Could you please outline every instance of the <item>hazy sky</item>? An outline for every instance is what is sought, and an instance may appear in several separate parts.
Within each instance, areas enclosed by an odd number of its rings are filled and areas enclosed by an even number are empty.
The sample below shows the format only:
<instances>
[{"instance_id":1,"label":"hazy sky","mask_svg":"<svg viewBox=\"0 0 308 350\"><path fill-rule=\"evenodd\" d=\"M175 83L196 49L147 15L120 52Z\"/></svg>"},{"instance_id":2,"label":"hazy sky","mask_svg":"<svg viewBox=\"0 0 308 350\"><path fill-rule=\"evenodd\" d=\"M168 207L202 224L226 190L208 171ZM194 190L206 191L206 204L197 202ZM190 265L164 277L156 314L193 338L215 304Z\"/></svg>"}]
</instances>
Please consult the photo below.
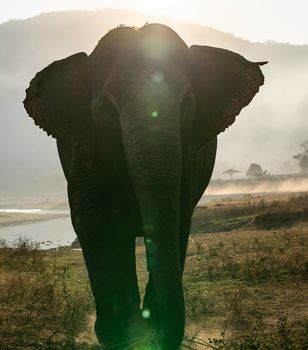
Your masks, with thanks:
<instances>
[{"instance_id":1,"label":"hazy sky","mask_svg":"<svg viewBox=\"0 0 308 350\"><path fill-rule=\"evenodd\" d=\"M171 1L165 0L92 0L0 0L0 23L11 19L31 17L44 12L78 9L88 9L119 8L128 9L144 13L165 15L176 19L208 25L234 34L253 41L262 41L273 40L301 44L308 44L308 24L307 20L308 10L308 0L185 0L175 0Z\"/></svg>"}]
</instances>

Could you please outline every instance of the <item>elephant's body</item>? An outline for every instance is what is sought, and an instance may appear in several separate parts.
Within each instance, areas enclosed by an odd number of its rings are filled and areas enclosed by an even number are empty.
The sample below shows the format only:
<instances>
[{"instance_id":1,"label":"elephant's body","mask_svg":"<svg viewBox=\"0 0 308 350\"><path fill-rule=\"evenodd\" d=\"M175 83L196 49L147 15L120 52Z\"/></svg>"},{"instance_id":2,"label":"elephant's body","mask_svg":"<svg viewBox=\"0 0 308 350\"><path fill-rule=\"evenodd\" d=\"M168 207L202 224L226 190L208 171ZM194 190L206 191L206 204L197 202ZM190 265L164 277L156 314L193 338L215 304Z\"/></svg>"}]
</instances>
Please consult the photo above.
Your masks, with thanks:
<instances>
[{"instance_id":1,"label":"elephant's body","mask_svg":"<svg viewBox=\"0 0 308 350\"><path fill-rule=\"evenodd\" d=\"M91 166L91 156L85 155L86 159L82 161L78 161L78 166L84 167L85 174L85 178L81 177L79 171L77 176L79 181L89 181L89 185L93 186L94 193L105 206L107 215L118 223L122 221L127 230L126 235L133 238L144 236L138 204L128 173L125 170L120 178L113 174L108 167L101 164L99 159L92 158ZM182 169L181 206L181 222L190 222L193 211L204 192L210 180L214 166L217 146L217 137L206 144L195 153L189 155L183 162ZM60 160L67 182L71 184L76 165L74 161L75 157L83 157L78 154L83 152L64 140L58 140L57 144ZM73 201L76 196L72 190L70 205L74 206ZM88 197L88 206L93 198ZM94 173L97 180L93 179ZM74 223L74 217L72 219Z\"/></svg>"},{"instance_id":2,"label":"elephant's body","mask_svg":"<svg viewBox=\"0 0 308 350\"><path fill-rule=\"evenodd\" d=\"M130 299L127 303L139 308L140 300L134 263L135 238L144 234L138 203L130 179L126 170L122 169L123 173L120 178L111 172L109 168L105 166L95 156L87 154L82 155L82 151L65 141L58 140L58 151L61 162L68 184L69 203L71 208L71 219L76 233L82 246L90 277L94 266L104 266L104 257L109 263L114 259L119 261L119 270L115 276L110 276L110 280L98 279L102 284L102 290L96 293L102 296L107 284L114 284L115 278L128 296L134 295L134 303ZM195 153L188 156L183 163L179 226L181 252L180 256L182 269L184 267L187 245L193 210L208 185L214 166L217 141L215 137ZM96 208L100 205L100 211L92 213L94 217L98 219L99 223L94 219L95 225L89 225L88 217L91 208ZM110 236L115 237L114 246L111 250L105 243L106 239L110 240ZM135 308L132 313L125 309L125 317L137 317ZM93 256L93 252L99 248L99 252L94 262L90 261L88 255ZM154 305L148 305L145 299L145 309L150 309L154 317L155 312ZM127 260L123 251L130 255L132 266L126 266ZM82 222L83 213L87 213L85 223ZM84 189L87 182L86 192L80 193L80 188ZM119 299L125 301L127 295L122 295ZM151 303L151 292L148 293L149 304ZM148 291L152 288L151 282L148 283ZM131 283L131 295L127 292ZM122 282L119 272L123 271ZM101 288L92 285L93 289ZM117 292L111 291L112 296ZM119 254L114 253L119 249ZM141 328L143 333L145 328ZM127 337L126 332L123 337Z\"/></svg>"},{"instance_id":3,"label":"elephant's body","mask_svg":"<svg viewBox=\"0 0 308 350\"><path fill-rule=\"evenodd\" d=\"M141 343L148 345L156 341L159 347L167 350L178 349L183 337L185 317L182 281L188 238L193 210L208 185L214 166L216 151L217 134L233 123L235 117L250 101L263 83L263 77L258 64L247 61L242 57L229 51L202 46L193 46L189 49L179 36L169 28L157 23L139 29L123 27L111 31L103 37L89 57L81 53L53 63L38 74L31 83L24 103L29 114L43 129L56 138L62 167L67 181L72 223L82 248L96 305L97 317L95 328L98 339L107 347L121 349ZM143 236L145 241L149 279L141 310L135 263L135 240L136 236Z\"/></svg>"}]
</instances>

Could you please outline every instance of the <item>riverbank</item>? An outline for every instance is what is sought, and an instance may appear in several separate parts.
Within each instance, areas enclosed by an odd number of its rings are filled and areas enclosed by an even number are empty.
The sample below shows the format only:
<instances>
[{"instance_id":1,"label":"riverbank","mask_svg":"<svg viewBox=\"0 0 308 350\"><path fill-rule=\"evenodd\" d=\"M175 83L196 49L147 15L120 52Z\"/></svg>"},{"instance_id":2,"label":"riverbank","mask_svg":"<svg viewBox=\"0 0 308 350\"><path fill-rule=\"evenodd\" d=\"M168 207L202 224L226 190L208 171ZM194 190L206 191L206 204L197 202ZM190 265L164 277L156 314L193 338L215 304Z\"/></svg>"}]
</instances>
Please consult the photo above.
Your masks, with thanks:
<instances>
[{"instance_id":1,"label":"riverbank","mask_svg":"<svg viewBox=\"0 0 308 350\"><path fill-rule=\"evenodd\" d=\"M58 219L66 217L69 217L69 214L37 214L31 214L15 213L13 214L0 214L0 228L3 227L22 225L45 221L50 220Z\"/></svg>"},{"instance_id":2,"label":"riverbank","mask_svg":"<svg viewBox=\"0 0 308 350\"><path fill-rule=\"evenodd\" d=\"M27 224L49 220L59 219L70 216L69 207L67 201L30 201L21 203L15 202L0 202L0 228L3 227L13 226Z\"/></svg>"}]
</instances>

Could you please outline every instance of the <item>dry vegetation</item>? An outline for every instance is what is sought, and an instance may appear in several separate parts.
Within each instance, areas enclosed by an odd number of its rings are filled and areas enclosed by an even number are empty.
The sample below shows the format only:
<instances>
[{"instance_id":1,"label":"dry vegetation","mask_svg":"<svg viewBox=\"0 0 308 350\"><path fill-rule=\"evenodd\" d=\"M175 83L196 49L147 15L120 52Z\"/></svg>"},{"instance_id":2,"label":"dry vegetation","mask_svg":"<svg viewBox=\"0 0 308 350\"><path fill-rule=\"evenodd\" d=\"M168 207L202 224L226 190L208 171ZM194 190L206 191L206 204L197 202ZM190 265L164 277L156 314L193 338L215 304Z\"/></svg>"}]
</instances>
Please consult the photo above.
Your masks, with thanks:
<instances>
[{"instance_id":1,"label":"dry vegetation","mask_svg":"<svg viewBox=\"0 0 308 350\"><path fill-rule=\"evenodd\" d=\"M86 279L86 275L81 256L75 252L65 251L57 253L42 251L26 239L19 239L13 248L5 248L5 242L1 242L2 246L0 258L0 349L75 349L77 336L82 332L90 314L94 311L92 300Z\"/></svg>"},{"instance_id":2,"label":"dry vegetation","mask_svg":"<svg viewBox=\"0 0 308 350\"><path fill-rule=\"evenodd\" d=\"M308 194L288 195L246 196L236 199L224 198L196 210L192 236L189 244L184 281L186 300L187 332L182 348L232 350L280 350L306 350L308 335L308 230L306 216L308 209ZM0 261L0 338L6 349L20 348L25 349L47 348L54 349L94 349L98 348L92 329L94 309L86 280L86 272L80 252L69 250L41 252L22 240L16 249L1 248ZM147 276L143 246L137 246L137 263L140 286L143 291ZM214 232L204 234L207 222Z\"/></svg>"},{"instance_id":3,"label":"dry vegetation","mask_svg":"<svg viewBox=\"0 0 308 350\"><path fill-rule=\"evenodd\" d=\"M245 228L254 229L281 229L291 227L300 222L308 222L308 195L305 193L300 194L272 193L257 195L248 194L240 196L232 196L219 198L206 205L196 208L192 225L192 233L202 233L221 232L241 229Z\"/></svg>"}]
</instances>

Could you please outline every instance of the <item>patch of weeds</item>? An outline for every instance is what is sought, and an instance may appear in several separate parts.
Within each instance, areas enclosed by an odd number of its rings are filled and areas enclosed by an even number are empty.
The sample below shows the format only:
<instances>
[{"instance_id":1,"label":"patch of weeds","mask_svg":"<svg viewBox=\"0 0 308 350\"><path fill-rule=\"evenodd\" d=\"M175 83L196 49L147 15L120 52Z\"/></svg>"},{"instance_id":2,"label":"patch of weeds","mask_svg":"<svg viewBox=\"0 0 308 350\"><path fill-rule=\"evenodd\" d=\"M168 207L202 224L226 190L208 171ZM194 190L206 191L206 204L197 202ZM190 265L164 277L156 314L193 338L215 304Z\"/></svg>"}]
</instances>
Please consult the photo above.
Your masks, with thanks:
<instances>
[{"instance_id":1,"label":"patch of weeds","mask_svg":"<svg viewBox=\"0 0 308 350\"><path fill-rule=\"evenodd\" d=\"M303 350L307 349L308 343L308 320L294 321L290 321L287 315L280 317L274 326L270 327L263 323L261 319L257 320L254 327L248 332L228 338L226 338L224 333L222 333L222 337L218 339L210 339L209 342L213 349L218 350L295 350Z\"/></svg>"},{"instance_id":2,"label":"patch of weeds","mask_svg":"<svg viewBox=\"0 0 308 350\"><path fill-rule=\"evenodd\" d=\"M184 288L185 297L186 313L187 318L191 321L195 321L197 320L204 319L213 313L215 306L216 296L208 296L204 291L200 290L189 290L188 288Z\"/></svg>"},{"instance_id":3,"label":"patch of weeds","mask_svg":"<svg viewBox=\"0 0 308 350\"><path fill-rule=\"evenodd\" d=\"M78 334L85 328L88 316L94 309L89 287L81 284L78 289L70 289L67 282L69 271L66 267L49 267L44 259L45 252L40 251L26 239L15 243L13 248L4 247L0 251L1 262L0 269L1 273L0 284L0 332L1 346L6 349L34 349L38 348L59 349L75 349L77 345L75 340Z\"/></svg>"},{"instance_id":4,"label":"patch of weeds","mask_svg":"<svg viewBox=\"0 0 308 350\"><path fill-rule=\"evenodd\" d=\"M224 242L220 241L214 246L210 246L207 251L203 256L203 260L204 266L207 272L208 281L209 280L214 280L221 277L224 273L224 269L223 269L226 256L226 255L224 251Z\"/></svg>"},{"instance_id":5,"label":"patch of weeds","mask_svg":"<svg viewBox=\"0 0 308 350\"><path fill-rule=\"evenodd\" d=\"M251 324L255 318L261 317L261 314L258 312L257 307L247 290L241 283L236 287L223 290L223 295L225 312L226 318L224 322L224 332L230 327L234 329L238 329L243 330L247 329Z\"/></svg>"},{"instance_id":6,"label":"patch of weeds","mask_svg":"<svg viewBox=\"0 0 308 350\"><path fill-rule=\"evenodd\" d=\"M33 272L34 271L38 272L44 270L46 266L43 262L44 255L45 255L44 251L38 249L39 245L33 242L27 237L21 237L16 239L11 246L8 246L5 241L2 249L2 253L0 257L1 265L1 269L5 271Z\"/></svg>"}]
</instances>

